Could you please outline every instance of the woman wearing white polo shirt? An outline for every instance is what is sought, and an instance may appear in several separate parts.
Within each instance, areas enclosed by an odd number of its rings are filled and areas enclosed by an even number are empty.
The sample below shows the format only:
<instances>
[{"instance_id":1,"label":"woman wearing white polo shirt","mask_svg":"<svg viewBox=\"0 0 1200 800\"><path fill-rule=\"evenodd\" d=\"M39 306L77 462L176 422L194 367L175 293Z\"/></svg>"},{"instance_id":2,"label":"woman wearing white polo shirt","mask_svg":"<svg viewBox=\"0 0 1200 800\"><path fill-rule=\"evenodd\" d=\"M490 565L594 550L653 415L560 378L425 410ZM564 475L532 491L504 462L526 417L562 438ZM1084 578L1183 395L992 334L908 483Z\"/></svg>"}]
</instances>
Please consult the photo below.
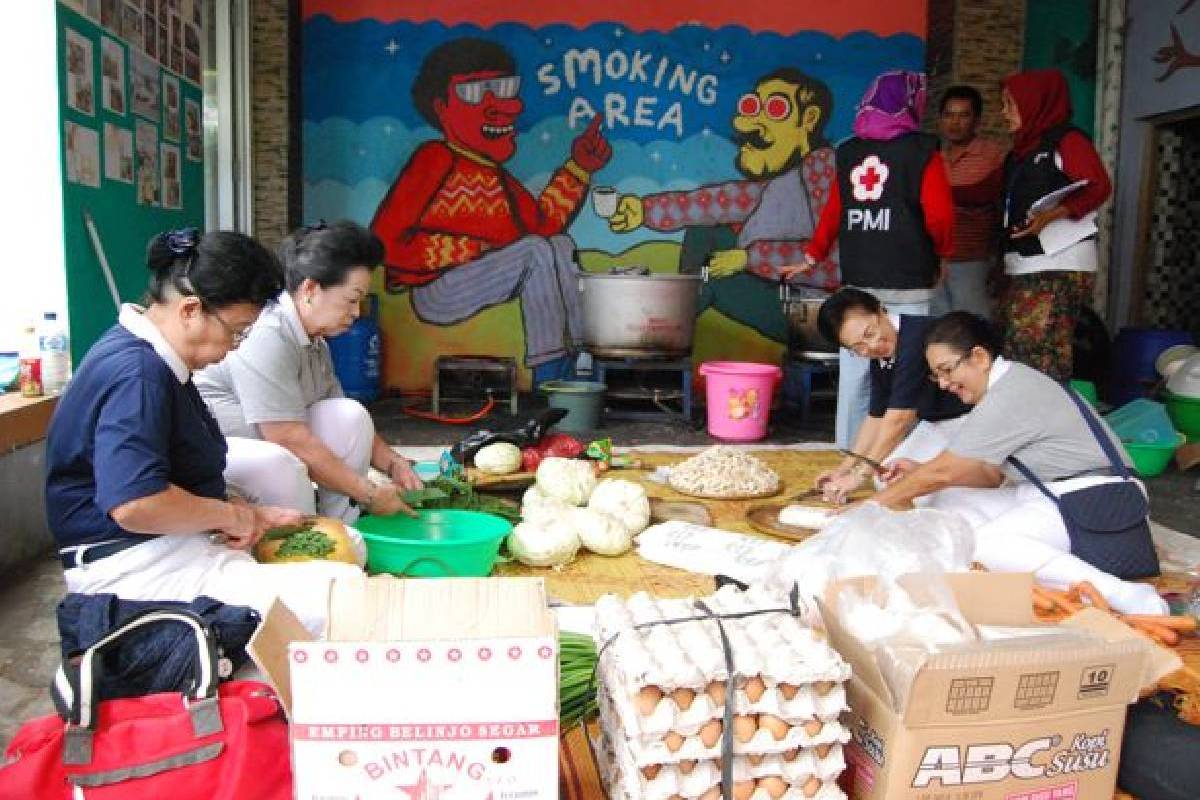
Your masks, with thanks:
<instances>
[{"instance_id":1,"label":"woman wearing white polo shirt","mask_svg":"<svg viewBox=\"0 0 1200 800\"><path fill-rule=\"evenodd\" d=\"M885 506L903 509L910 501L961 514L975 531L975 560L994 571L1035 573L1041 583L1064 586L1086 580L1092 583L1117 610L1128 613L1165 613L1166 605L1150 585L1125 581L1076 556L1058 502L1071 493L1089 489L1106 493L1125 490L1120 443L1097 414L1076 404L1066 388L1031 367L999 357L999 336L986 320L966 312L953 312L936 321L926 336L926 356L932 379L972 408L953 435L945 451L923 464L902 458L888 464L884 477L890 485L872 499ZM1158 567L1148 540L1120 540L1130 548L1119 556L1148 551L1155 575ZM1123 509L1089 496L1099 510L1121 516ZM1090 415L1095 431L1083 414Z\"/></svg>"},{"instance_id":2,"label":"woman wearing white polo shirt","mask_svg":"<svg viewBox=\"0 0 1200 800\"><path fill-rule=\"evenodd\" d=\"M302 228L286 238L279 251L285 272L286 290L263 313L240 348L196 376L197 387L230 443L226 480L250 499L354 521L361 510L383 515L410 511L399 498L399 491L422 485L408 460L398 456L378 434L365 407L344 395L334 372L326 337L345 332L358 316L360 303L369 291L370 271L382 260L383 246L374 235L354 223L345 221ZM367 477L370 465L382 471L389 480L377 485Z\"/></svg>"}]
</instances>

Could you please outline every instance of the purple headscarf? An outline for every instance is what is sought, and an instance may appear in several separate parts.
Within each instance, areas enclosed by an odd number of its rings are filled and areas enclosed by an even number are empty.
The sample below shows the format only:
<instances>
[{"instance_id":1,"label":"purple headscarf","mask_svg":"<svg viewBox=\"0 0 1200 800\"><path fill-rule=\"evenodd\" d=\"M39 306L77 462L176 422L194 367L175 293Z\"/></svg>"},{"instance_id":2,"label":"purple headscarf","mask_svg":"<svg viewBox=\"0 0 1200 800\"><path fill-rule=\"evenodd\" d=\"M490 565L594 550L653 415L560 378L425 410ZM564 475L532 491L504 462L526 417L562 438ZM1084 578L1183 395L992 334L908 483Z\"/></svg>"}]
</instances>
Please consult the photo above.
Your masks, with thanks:
<instances>
[{"instance_id":1,"label":"purple headscarf","mask_svg":"<svg viewBox=\"0 0 1200 800\"><path fill-rule=\"evenodd\" d=\"M891 140L920 129L926 101L926 78L923 72L895 71L881 74L871 84L858 107L853 127L855 135L863 139L881 141Z\"/></svg>"}]
</instances>

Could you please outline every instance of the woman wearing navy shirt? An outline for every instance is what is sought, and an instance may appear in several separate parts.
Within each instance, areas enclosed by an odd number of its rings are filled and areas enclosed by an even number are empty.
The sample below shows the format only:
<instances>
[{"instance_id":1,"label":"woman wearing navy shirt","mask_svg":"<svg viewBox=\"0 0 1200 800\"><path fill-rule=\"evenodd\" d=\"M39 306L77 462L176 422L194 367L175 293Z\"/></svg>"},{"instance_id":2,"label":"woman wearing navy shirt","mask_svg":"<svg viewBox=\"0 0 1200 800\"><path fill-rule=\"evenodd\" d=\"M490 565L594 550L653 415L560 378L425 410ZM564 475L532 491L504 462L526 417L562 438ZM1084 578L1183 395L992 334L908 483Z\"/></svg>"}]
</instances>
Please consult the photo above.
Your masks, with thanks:
<instances>
[{"instance_id":1,"label":"woman wearing navy shirt","mask_svg":"<svg viewBox=\"0 0 1200 800\"><path fill-rule=\"evenodd\" d=\"M903 457L928 461L946 448L955 422L969 411L969 407L931 382L925 355L925 335L935 319L926 315L890 314L879 299L868 292L849 287L841 289L823 303L817 318L821 334L858 356L869 359L869 415L859 430L850 450L875 462ZM836 469L821 473L814 483L828 501L841 503L875 471L866 460L848 456Z\"/></svg>"},{"instance_id":2,"label":"woman wearing navy shirt","mask_svg":"<svg viewBox=\"0 0 1200 800\"><path fill-rule=\"evenodd\" d=\"M193 228L159 235L148 246L147 263L151 273L147 308L123 305L118 320L87 353L56 410L47 437L46 505L50 528L57 542L69 591L85 593L110 592L129 599L186 601L202 595L264 611L277 595L315 632L320 633L325 621L319 582L360 572L350 565L325 562L260 566L247 552L269 528L300 521L299 511L251 504L225 495L226 440L192 383L192 372L220 360L240 343L264 306L281 291L282 269L272 253L248 237L224 231L199 236Z\"/></svg>"}]
</instances>

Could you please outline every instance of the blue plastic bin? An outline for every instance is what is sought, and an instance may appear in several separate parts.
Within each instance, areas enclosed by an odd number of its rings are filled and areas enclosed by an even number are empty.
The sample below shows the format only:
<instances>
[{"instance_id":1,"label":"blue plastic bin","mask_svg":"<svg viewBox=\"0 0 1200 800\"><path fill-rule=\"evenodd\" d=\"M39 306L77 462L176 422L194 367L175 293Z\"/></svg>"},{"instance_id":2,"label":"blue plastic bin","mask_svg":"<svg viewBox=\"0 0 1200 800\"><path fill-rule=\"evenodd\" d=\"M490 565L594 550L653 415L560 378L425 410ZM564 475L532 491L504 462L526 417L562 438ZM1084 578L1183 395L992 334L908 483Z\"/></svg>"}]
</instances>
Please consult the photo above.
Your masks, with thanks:
<instances>
[{"instance_id":1,"label":"blue plastic bin","mask_svg":"<svg viewBox=\"0 0 1200 800\"><path fill-rule=\"evenodd\" d=\"M1105 418L1109 425L1123 442L1144 444L1171 443L1177 442L1178 435L1163 404L1142 398L1135 400L1108 414Z\"/></svg>"}]
</instances>

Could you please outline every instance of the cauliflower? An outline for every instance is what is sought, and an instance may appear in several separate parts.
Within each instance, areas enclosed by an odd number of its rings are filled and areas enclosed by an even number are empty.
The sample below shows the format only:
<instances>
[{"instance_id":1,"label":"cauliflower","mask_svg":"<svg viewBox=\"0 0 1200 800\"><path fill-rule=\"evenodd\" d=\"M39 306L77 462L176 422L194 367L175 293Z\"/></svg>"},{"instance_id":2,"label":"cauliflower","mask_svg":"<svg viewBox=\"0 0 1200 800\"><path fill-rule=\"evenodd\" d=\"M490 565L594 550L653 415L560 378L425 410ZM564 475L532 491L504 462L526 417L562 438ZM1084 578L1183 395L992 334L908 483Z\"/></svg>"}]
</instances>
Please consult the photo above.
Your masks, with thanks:
<instances>
[{"instance_id":1,"label":"cauliflower","mask_svg":"<svg viewBox=\"0 0 1200 800\"><path fill-rule=\"evenodd\" d=\"M650 524L650 503L645 490L640 484L625 479L607 479L600 482L593 491L588 502L588 508L612 515L622 522L629 531L630 536L635 536L640 533Z\"/></svg>"},{"instance_id":2,"label":"cauliflower","mask_svg":"<svg viewBox=\"0 0 1200 800\"><path fill-rule=\"evenodd\" d=\"M574 558L580 545L579 537L573 528L564 519L543 523L524 521L515 526L507 541L510 554L522 563L531 566L558 566L567 564Z\"/></svg>"},{"instance_id":3,"label":"cauliflower","mask_svg":"<svg viewBox=\"0 0 1200 800\"><path fill-rule=\"evenodd\" d=\"M628 528L618 519L610 514L590 508L571 508L567 518L585 548L597 554L609 556L616 556L628 551L632 545L632 536Z\"/></svg>"},{"instance_id":4,"label":"cauliflower","mask_svg":"<svg viewBox=\"0 0 1200 800\"><path fill-rule=\"evenodd\" d=\"M520 471L522 458L520 449L511 443L501 442L496 442L485 446L476 453L473 460L476 467L482 472L493 475L505 475Z\"/></svg>"},{"instance_id":5,"label":"cauliflower","mask_svg":"<svg viewBox=\"0 0 1200 800\"><path fill-rule=\"evenodd\" d=\"M526 490L522 498L521 513L523 521L543 524L557 520L564 519L573 506L557 498L547 497L535 485Z\"/></svg>"},{"instance_id":6,"label":"cauliflower","mask_svg":"<svg viewBox=\"0 0 1200 800\"><path fill-rule=\"evenodd\" d=\"M536 484L542 494L559 499L573 506L580 506L586 504L597 482L591 464L585 461L554 457L545 458L539 465L536 474Z\"/></svg>"}]
</instances>

